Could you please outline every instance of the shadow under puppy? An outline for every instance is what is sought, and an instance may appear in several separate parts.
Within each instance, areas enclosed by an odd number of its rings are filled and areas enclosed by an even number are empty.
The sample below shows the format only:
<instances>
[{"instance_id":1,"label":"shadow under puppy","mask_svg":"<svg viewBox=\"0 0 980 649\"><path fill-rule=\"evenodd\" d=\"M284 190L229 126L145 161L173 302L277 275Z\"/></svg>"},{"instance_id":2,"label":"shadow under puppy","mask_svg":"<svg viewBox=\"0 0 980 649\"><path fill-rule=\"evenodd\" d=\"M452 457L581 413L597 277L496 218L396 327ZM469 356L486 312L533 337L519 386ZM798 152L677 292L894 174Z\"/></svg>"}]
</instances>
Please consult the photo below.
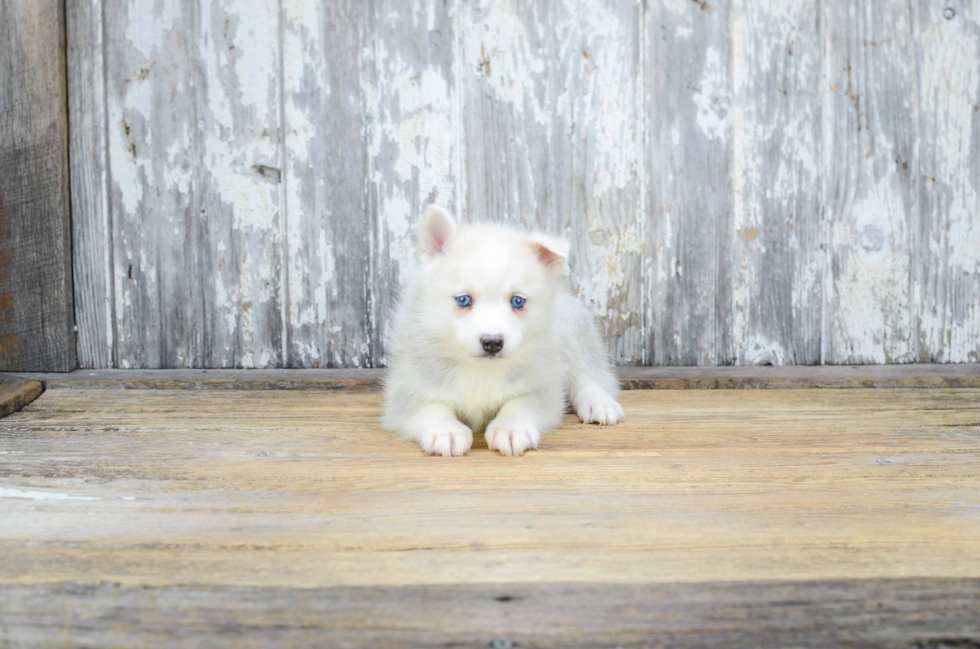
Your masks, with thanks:
<instances>
[{"instance_id":1,"label":"shadow under puppy","mask_svg":"<svg viewBox=\"0 0 980 649\"><path fill-rule=\"evenodd\" d=\"M419 443L428 455L461 456L470 450L474 431L484 430L489 448L505 455L519 455L538 446L541 435L559 424L569 401L582 422L613 425L625 418L617 399L618 384L592 317L561 282L561 271L569 250L568 241L537 233L529 234L499 225L457 226L449 214L437 206L428 206L418 234L419 273L404 289L388 343L389 372L385 383L385 409L381 425Z\"/></svg>"}]
</instances>

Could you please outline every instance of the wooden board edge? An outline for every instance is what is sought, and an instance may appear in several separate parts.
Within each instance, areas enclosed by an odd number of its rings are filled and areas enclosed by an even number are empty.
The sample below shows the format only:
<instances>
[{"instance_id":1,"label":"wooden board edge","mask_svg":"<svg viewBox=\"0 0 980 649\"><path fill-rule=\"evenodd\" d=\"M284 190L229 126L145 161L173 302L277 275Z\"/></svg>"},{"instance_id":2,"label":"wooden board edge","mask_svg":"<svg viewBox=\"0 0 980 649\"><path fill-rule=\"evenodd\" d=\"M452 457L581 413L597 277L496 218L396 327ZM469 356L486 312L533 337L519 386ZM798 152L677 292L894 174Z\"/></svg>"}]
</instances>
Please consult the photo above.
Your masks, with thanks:
<instances>
[{"instance_id":1,"label":"wooden board edge","mask_svg":"<svg viewBox=\"0 0 980 649\"><path fill-rule=\"evenodd\" d=\"M58 379L45 379L46 389L106 389L201 390L262 391L284 390L378 392L383 389L382 377L363 379L341 378L251 378L245 376L229 378L136 378L74 379L70 378Z\"/></svg>"},{"instance_id":2,"label":"wooden board edge","mask_svg":"<svg viewBox=\"0 0 980 649\"><path fill-rule=\"evenodd\" d=\"M41 381L3 374L0 374L0 419L18 411L32 402L45 390Z\"/></svg>"},{"instance_id":3,"label":"wooden board edge","mask_svg":"<svg viewBox=\"0 0 980 649\"><path fill-rule=\"evenodd\" d=\"M967 388L980 389L980 364L946 364L940 365L741 367L619 367L620 383L624 390L744 389ZM323 369L295 370L78 370L66 373L16 373L19 378L41 381L46 389L182 389L205 390L290 390L375 392L383 389L385 369L336 370Z\"/></svg>"},{"instance_id":4,"label":"wooden board edge","mask_svg":"<svg viewBox=\"0 0 980 649\"><path fill-rule=\"evenodd\" d=\"M882 377L874 378L839 376L819 377L750 377L689 378L681 377L641 378L624 377L619 381L623 390L655 389L660 390L683 389L851 389L938 388L980 388L980 377L911 376L905 377Z\"/></svg>"},{"instance_id":5,"label":"wooden board edge","mask_svg":"<svg viewBox=\"0 0 980 649\"><path fill-rule=\"evenodd\" d=\"M113 583L0 584L0 631L13 646L50 646L67 637L79 646L178 646L193 638L208 638L209 646L319 646L326 636L333 646L440 647L650 647L872 647L914 649L974 649L980 646L980 579L935 578L628 584L582 583L495 584L304 588L230 586L154 586Z\"/></svg>"}]
</instances>

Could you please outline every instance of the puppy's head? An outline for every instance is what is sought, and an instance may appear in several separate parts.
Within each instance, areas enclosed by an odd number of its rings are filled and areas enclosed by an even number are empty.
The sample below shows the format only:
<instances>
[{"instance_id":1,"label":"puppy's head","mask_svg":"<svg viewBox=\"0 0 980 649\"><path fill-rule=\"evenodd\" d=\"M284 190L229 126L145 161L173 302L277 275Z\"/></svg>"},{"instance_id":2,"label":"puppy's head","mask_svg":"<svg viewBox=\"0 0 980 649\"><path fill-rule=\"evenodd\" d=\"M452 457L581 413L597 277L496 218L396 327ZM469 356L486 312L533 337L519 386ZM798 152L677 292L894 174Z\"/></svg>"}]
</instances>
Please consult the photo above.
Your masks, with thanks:
<instances>
[{"instance_id":1,"label":"puppy's head","mask_svg":"<svg viewBox=\"0 0 980 649\"><path fill-rule=\"evenodd\" d=\"M420 287L425 327L434 337L431 341L445 355L484 362L495 362L516 357L540 335L549 330L553 301L569 246L565 240L541 234L526 234L498 226L480 226L458 227L448 213L436 206L429 206L418 234L418 253L422 268Z\"/></svg>"}]
</instances>

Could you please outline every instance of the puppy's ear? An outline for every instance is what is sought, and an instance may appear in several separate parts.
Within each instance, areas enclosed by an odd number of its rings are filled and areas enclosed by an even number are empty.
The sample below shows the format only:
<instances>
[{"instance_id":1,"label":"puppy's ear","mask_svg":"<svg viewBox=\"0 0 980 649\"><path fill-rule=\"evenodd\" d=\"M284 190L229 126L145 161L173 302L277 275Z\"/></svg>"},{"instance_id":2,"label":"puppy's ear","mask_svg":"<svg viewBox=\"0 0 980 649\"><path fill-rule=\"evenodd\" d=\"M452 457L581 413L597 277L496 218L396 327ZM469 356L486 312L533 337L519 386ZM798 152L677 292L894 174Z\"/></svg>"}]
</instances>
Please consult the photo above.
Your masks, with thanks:
<instances>
[{"instance_id":1,"label":"puppy's ear","mask_svg":"<svg viewBox=\"0 0 980 649\"><path fill-rule=\"evenodd\" d=\"M555 237L541 233L533 233L528 238L531 245L540 262L556 275L560 274L563 265L568 256L570 248L570 244L566 239Z\"/></svg>"},{"instance_id":2,"label":"puppy's ear","mask_svg":"<svg viewBox=\"0 0 980 649\"><path fill-rule=\"evenodd\" d=\"M423 263L444 252L456 229L455 222L448 212L436 205L429 205L426 209L418 234L418 257Z\"/></svg>"}]
</instances>

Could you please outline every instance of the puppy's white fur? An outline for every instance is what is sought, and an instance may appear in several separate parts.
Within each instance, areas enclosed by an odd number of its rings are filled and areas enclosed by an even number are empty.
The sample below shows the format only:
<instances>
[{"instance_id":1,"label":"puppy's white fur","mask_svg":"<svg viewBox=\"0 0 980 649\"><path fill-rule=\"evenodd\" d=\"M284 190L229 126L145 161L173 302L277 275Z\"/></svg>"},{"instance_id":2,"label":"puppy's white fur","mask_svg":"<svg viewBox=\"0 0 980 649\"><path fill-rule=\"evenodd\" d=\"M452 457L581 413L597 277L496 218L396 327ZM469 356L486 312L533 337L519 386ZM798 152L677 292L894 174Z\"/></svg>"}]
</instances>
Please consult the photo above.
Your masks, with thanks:
<instances>
[{"instance_id":1,"label":"puppy's white fur","mask_svg":"<svg viewBox=\"0 0 980 649\"><path fill-rule=\"evenodd\" d=\"M418 235L419 272L402 295L388 342L389 375L386 381L383 426L419 443L426 454L463 456L472 446L473 431L484 430L489 447L505 455L519 455L538 446L541 434L560 424L568 400L582 421L612 426L625 417L617 398L618 384L591 316L561 283L560 274L569 248L566 241L541 234L527 234L498 225L457 226L442 208L429 206ZM482 339L502 338L502 349L485 348ZM512 305L514 295L527 299L521 310ZM462 308L455 298L469 295L471 304Z\"/></svg>"}]
</instances>

